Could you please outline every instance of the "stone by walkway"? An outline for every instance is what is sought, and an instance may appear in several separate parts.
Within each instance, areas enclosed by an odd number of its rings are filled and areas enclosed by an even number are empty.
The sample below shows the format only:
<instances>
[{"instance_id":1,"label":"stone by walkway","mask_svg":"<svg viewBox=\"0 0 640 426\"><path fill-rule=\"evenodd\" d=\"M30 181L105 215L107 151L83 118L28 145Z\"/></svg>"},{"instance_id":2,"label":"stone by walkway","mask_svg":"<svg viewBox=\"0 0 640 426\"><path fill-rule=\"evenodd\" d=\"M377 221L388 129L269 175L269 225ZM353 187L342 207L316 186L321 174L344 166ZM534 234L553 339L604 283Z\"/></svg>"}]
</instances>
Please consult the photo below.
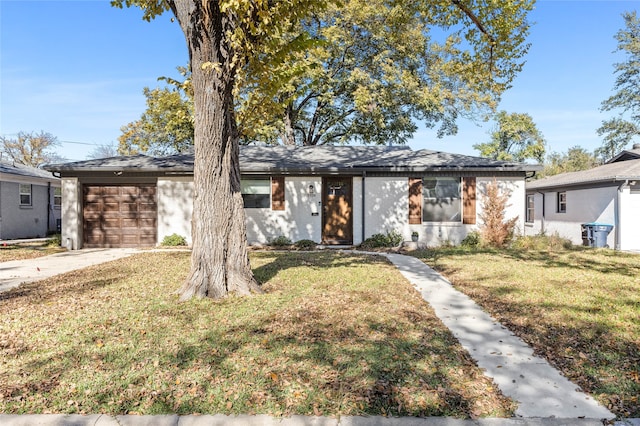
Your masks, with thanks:
<instances>
[{"instance_id":1,"label":"stone by walkway","mask_svg":"<svg viewBox=\"0 0 640 426\"><path fill-rule=\"evenodd\" d=\"M529 346L492 318L471 299L457 290L444 278L417 258L396 254L384 254L416 288L422 296L434 309L436 314L476 361L485 374L493 379L505 395L520 403L515 415L531 418L540 417L612 419L614 415L580 390L543 359L535 356Z\"/></svg>"}]
</instances>

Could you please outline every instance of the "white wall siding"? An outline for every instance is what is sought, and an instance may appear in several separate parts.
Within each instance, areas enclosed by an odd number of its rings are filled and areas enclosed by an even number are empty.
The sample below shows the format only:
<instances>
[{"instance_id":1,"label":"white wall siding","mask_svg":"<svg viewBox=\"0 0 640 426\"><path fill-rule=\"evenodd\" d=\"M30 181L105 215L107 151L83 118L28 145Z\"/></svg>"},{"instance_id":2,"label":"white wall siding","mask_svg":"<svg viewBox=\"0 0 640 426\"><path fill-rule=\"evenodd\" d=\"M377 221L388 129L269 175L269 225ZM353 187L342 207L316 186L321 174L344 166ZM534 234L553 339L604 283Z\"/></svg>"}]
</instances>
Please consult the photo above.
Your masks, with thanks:
<instances>
[{"instance_id":1,"label":"white wall siding","mask_svg":"<svg viewBox=\"0 0 640 426\"><path fill-rule=\"evenodd\" d=\"M287 177L285 179L285 210L275 211L268 208L257 208L245 209L247 228L247 239L250 244L260 243L265 244L277 237L284 236L288 238L293 242L305 239L309 239L319 243L321 239L322 199L322 178L310 177ZM309 185L314 185L315 195L309 195Z\"/></svg>"},{"instance_id":2,"label":"white wall siding","mask_svg":"<svg viewBox=\"0 0 640 426\"><path fill-rule=\"evenodd\" d=\"M543 194L535 193L535 221L533 225L527 227L527 235L533 235L543 231L547 235L558 235L571 240L573 244L579 245L583 243L581 225L585 223L597 222L605 224L615 225L615 208L617 193L617 186L561 191L566 193L566 212L558 212L557 197L558 191L544 192L544 223L542 218ZM608 235L607 243L612 249L615 245L615 230Z\"/></svg>"},{"instance_id":3,"label":"white wall siding","mask_svg":"<svg viewBox=\"0 0 640 426\"><path fill-rule=\"evenodd\" d=\"M175 233L186 238L189 245L192 243L191 224L193 209L194 181L192 177L173 177L169 178L158 178L157 185L157 240L160 244L165 237Z\"/></svg>"},{"instance_id":4,"label":"white wall siding","mask_svg":"<svg viewBox=\"0 0 640 426\"><path fill-rule=\"evenodd\" d=\"M627 250L640 251L640 185L636 185L632 191L629 187L625 187L620 195L620 221L619 244L617 248L621 250ZM609 237L613 234L616 234L613 230ZM611 243L608 244L613 247Z\"/></svg>"},{"instance_id":5,"label":"white wall siding","mask_svg":"<svg viewBox=\"0 0 640 426\"><path fill-rule=\"evenodd\" d=\"M534 195L534 209L533 222L527 222L524 227L524 235L533 236L538 235L542 233L544 229L543 204L543 194L539 193L531 193L527 195ZM525 212L522 214L526 214L526 210Z\"/></svg>"},{"instance_id":6,"label":"white wall siding","mask_svg":"<svg viewBox=\"0 0 640 426\"><path fill-rule=\"evenodd\" d=\"M81 187L77 178L73 177L62 178L61 184L62 192L62 212L61 241L63 246L74 250L82 248L83 235L82 208L82 200Z\"/></svg>"},{"instance_id":7,"label":"white wall siding","mask_svg":"<svg viewBox=\"0 0 640 426\"><path fill-rule=\"evenodd\" d=\"M525 231L525 208L526 204L525 187L525 181L521 178L501 178L496 180L501 191L506 191L510 193L510 198L507 204L505 215L505 219L509 220L517 217L516 227L514 231L516 235L524 235ZM483 213L483 208L485 204L487 185L494 181L494 177L490 178L478 178L476 194L477 202L476 210L477 220L477 225L481 227L482 221L479 216Z\"/></svg>"},{"instance_id":8,"label":"white wall siding","mask_svg":"<svg viewBox=\"0 0 640 426\"><path fill-rule=\"evenodd\" d=\"M408 211L409 207L408 200L408 177L365 177L365 238L371 237L374 234L391 232L392 231L400 232L406 239L410 240L411 236L411 232L408 227Z\"/></svg>"},{"instance_id":9,"label":"white wall siding","mask_svg":"<svg viewBox=\"0 0 640 426\"><path fill-rule=\"evenodd\" d=\"M354 177L353 180L352 212L353 236L353 244L356 245L361 244L363 240L363 210L362 195L363 181L362 177ZM365 188L367 183L365 177Z\"/></svg>"},{"instance_id":10,"label":"white wall siding","mask_svg":"<svg viewBox=\"0 0 640 426\"><path fill-rule=\"evenodd\" d=\"M412 232L419 232L419 244L429 246L438 246L445 243L458 244L473 230L477 230L480 223L479 216L482 212L483 198L488 183L492 182L494 178L478 178L476 182L476 202L477 225L465 225L460 222L424 222L420 224L409 224L408 177L366 177L366 222L365 233L367 238L376 233L385 233L393 230L401 233L405 241L410 241ZM524 180L520 178L502 178L498 181L501 187L512 192L506 214L507 218L519 217L516 233L524 234L524 217L525 195Z\"/></svg>"}]
</instances>

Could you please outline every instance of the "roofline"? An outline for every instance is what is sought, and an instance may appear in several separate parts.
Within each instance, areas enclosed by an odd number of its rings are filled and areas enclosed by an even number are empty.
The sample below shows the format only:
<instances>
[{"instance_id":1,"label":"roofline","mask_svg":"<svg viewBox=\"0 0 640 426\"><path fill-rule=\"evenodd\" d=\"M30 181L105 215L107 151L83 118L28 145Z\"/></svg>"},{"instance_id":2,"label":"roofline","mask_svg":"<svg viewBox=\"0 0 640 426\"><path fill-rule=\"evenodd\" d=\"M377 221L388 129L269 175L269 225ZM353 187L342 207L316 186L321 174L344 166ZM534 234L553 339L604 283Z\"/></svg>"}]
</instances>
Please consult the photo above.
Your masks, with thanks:
<instances>
[{"instance_id":1,"label":"roofline","mask_svg":"<svg viewBox=\"0 0 640 426\"><path fill-rule=\"evenodd\" d=\"M364 173L409 173L432 172L449 172L453 171L468 172L486 172L490 171L503 172L529 172L542 170L542 166L521 164L498 166L471 166L467 167L455 165L450 166L420 167L413 166L409 167L396 166L392 167L327 167L317 168L313 167L305 168L286 168L276 167L240 169L240 173L247 174L333 174L338 173L358 175ZM189 167L116 167L112 166L100 167L85 167L77 168L64 165L52 165L44 168L52 173L79 172L112 172L141 173L155 173L167 175L178 174L193 174L193 168Z\"/></svg>"},{"instance_id":2,"label":"roofline","mask_svg":"<svg viewBox=\"0 0 640 426\"><path fill-rule=\"evenodd\" d=\"M636 175L628 176L622 175L620 176L609 177L598 179L594 179L564 183L545 185L537 185L533 182L531 182L526 185L526 189L529 190L554 189L568 187L583 186L591 184L598 184L609 183L613 184L629 180L635 180L640 181L640 175Z\"/></svg>"}]
</instances>

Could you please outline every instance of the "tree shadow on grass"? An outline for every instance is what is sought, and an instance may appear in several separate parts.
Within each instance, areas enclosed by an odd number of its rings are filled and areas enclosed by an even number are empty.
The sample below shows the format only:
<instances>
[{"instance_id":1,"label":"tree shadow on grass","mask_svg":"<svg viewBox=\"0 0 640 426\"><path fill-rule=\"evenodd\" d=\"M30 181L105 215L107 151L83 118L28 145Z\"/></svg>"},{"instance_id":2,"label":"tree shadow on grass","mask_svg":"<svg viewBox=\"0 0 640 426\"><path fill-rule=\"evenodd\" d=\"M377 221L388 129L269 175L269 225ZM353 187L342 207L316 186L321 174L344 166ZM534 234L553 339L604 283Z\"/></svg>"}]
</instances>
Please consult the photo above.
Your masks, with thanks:
<instances>
[{"instance_id":1,"label":"tree shadow on grass","mask_svg":"<svg viewBox=\"0 0 640 426\"><path fill-rule=\"evenodd\" d=\"M474 365L468 355L421 301L403 304L412 291L409 285L399 294L383 295L384 289L346 289L338 285L325 296L311 300L307 296L266 304L275 294L213 302L197 301L164 307L153 315L158 322L144 325L145 333L140 333L140 324L134 320L140 312L123 312L112 325L101 316L95 317L71 335L60 336L61 344L54 352L40 354L22 367L29 375L0 390L13 404L0 404L7 412L28 408L30 399L44 397L53 412L168 413L252 413L326 415L394 415L474 417L478 415L511 415L509 403L500 396L486 397L490 383ZM386 260L377 258L315 254L278 254L258 275L275 277L279 271L303 264L321 273L337 266L365 265ZM350 310L349 301L364 297L368 304L354 316ZM163 325L172 315L179 316L180 328ZM493 408L477 408L480 400L490 404ZM386 309L397 309L387 317Z\"/></svg>"}]
</instances>

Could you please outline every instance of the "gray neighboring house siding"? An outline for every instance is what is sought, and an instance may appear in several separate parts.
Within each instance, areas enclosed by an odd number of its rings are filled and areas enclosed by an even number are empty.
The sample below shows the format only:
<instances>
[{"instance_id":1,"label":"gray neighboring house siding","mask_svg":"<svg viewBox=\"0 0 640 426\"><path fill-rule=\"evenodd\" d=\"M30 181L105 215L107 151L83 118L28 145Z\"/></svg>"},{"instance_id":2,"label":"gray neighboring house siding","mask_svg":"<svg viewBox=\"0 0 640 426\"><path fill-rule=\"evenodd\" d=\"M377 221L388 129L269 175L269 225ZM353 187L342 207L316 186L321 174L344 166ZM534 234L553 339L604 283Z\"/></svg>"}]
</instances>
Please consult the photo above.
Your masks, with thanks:
<instances>
[{"instance_id":1,"label":"gray neighboring house siding","mask_svg":"<svg viewBox=\"0 0 640 426\"><path fill-rule=\"evenodd\" d=\"M422 245L436 245L445 242L459 243L468 233L477 229L476 219L482 211L484 188L495 179L512 194L509 217L523 216L525 179L541 168L535 165L500 161L428 150L414 151L407 147L351 146L288 147L282 146L242 146L240 150L240 167L247 228L247 238L250 244L264 244L277 237L284 236L294 241L305 239L327 244L358 244L373 234L396 230L408 241L416 231ZM89 246L134 246L158 244L166 236L176 233L190 240L193 196L193 155L180 154L161 158L143 156L117 157L47 166L47 170L57 173L62 177L63 205L62 237L64 244L75 249ZM426 194L439 191L456 192L456 184L458 193L448 199L451 209L440 209L438 216L430 216L425 212L439 207ZM521 219L518 229L523 232ZM141 229L148 229L142 236Z\"/></svg>"},{"instance_id":2,"label":"gray neighboring house siding","mask_svg":"<svg viewBox=\"0 0 640 426\"><path fill-rule=\"evenodd\" d=\"M51 233L56 231L61 217L61 205L55 205L55 188L60 188L61 184L60 179L55 177L48 171L22 165L2 162L0 166L0 240L7 240L40 237L44 237ZM27 202L26 188L30 188L30 201ZM24 191L21 198L21 184Z\"/></svg>"},{"instance_id":3,"label":"gray neighboring house siding","mask_svg":"<svg viewBox=\"0 0 640 426\"><path fill-rule=\"evenodd\" d=\"M588 170L561 174L530 182L526 185L527 202L533 202L533 214L529 214L528 220L525 226L525 232L528 236L543 233L549 235L556 234L569 239L575 244L583 244L582 233L582 224L595 222L614 226L607 238L607 246L620 250L640 251L640 174L640 145L634 145L633 149L624 151L605 164Z\"/></svg>"}]
</instances>

